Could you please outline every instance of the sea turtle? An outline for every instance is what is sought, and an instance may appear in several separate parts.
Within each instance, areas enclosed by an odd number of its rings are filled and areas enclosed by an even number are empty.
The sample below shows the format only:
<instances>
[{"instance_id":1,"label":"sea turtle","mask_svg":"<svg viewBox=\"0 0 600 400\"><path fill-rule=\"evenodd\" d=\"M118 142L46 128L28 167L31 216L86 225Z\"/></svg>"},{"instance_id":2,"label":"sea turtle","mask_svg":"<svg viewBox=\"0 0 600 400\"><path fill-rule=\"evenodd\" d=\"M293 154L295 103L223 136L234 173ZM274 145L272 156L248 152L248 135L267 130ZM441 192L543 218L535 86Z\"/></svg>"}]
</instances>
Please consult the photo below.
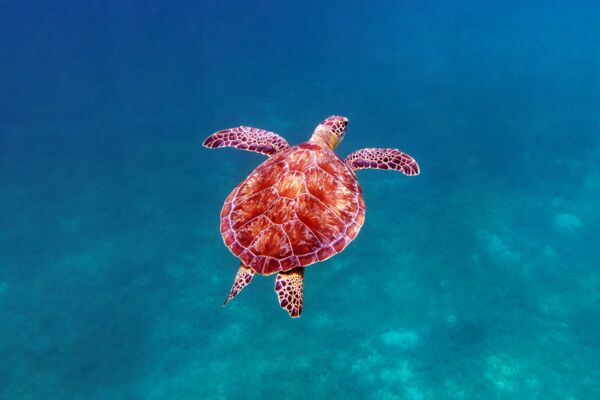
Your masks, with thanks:
<instances>
[{"instance_id":1,"label":"sea turtle","mask_svg":"<svg viewBox=\"0 0 600 400\"><path fill-rule=\"evenodd\" d=\"M269 275L277 272L275 288L281 306L293 317L299 317L302 310L304 268L339 253L356 237L365 219L365 204L355 171L364 168L397 170L411 177L419 174L419 166L412 157L396 149L366 148L352 153L343 160L333 152L342 139L349 119L339 116L329 116L317 126L309 141L292 147L280 136L272 132L244 126L218 131L207 138L202 145L209 148L233 147L266 155L270 158L260 165L229 194L221 211L220 230L226 246L242 261L224 305L234 298L252 279L255 274Z\"/></svg>"}]
</instances>

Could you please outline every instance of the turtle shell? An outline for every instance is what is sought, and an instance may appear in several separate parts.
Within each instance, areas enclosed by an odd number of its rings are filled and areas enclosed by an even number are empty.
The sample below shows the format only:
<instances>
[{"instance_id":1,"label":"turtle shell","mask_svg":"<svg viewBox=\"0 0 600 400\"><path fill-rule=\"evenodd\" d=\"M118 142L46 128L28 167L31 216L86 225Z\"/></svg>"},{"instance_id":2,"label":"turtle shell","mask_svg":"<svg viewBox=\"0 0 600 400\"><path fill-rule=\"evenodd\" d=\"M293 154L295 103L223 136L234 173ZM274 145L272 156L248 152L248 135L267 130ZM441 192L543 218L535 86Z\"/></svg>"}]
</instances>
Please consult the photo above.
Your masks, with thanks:
<instances>
[{"instance_id":1,"label":"turtle shell","mask_svg":"<svg viewBox=\"0 0 600 400\"><path fill-rule=\"evenodd\" d=\"M311 143L305 143L276 154L259 166L233 190L226 200L221 213L221 231L225 244L245 264L261 275L282 271L288 271L299 266L306 266L326 259L342 251L357 235L364 221L365 213L365 203L355 173L332 151Z\"/></svg>"}]
</instances>

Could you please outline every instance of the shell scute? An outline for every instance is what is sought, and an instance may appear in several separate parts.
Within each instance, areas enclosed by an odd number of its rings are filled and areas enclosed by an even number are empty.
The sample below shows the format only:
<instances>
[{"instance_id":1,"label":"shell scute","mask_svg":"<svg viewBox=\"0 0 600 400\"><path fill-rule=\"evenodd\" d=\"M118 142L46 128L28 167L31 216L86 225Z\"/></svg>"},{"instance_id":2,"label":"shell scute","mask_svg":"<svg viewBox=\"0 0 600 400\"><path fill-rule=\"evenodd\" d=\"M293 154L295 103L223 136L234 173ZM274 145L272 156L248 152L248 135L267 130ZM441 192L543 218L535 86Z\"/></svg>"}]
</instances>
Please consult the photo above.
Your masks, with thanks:
<instances>
[{"instance_id":1,"label":"shell scute","mask_svg":"<svg viewBox=\"0 0 600 400\"><path fill-rule=\"evenodd\" d=\"M281 227L276 225L271 225L260 233L250 247L250 250L255 254L281 259L292 255L292 249L285 233Z\"/></svg>"},{"instance_id":2,"label":"shell scute","mask_svg":"<svg viewBox=\"0 0 600 400\"><path fill-rule=\"evenodd\" d=\"M321 243L315 234L304 224L300 221L296 220L284 225L284 229L290 240L294 253L298 256L307 254L313 252L315 249L320 247Z\"/></svg>"},{"instance_id":3,"label":"shell scute","mask_svg":"<svg viewBox=\"0 0 600 400\"><path fill-rule=\"evenodd\" d=\"M293 171L304 172L313 165L315 164L315 157L310 150L300 150L293 153L286 159L289 169Z\"/></svg>"},{"instance_id":4,"label":"shell scute","mask_svg":"<svg viewBox=\"0 0 600 400\"><path fill-rule=\"evenodd\" d=\"M235 203L236 205L246 201L251 197L273 186L277 182L281 175L282 171L287 166L283 163L273 165L271 168L266 168L256 173L249 176L239 188L235 197Z\"/></svg>"},{"instance_id":5,"label":"shell scute","mask_svg":"<svg viewBox=\"0 0 600 400\"><path fill-rule=\"evenodd\" d=\"M345 221L352 219L356 214L358 206L356 200L356 194L352 192L343 185L341 185L330 175L321 172L316 168L306 172L306 180L309 193L315 197L332 212Z\"/></svg>"},{"instance_id":6,"label":"shell scute","mask_svg":"<svg viewBox=\"0 0 600 400\"><path fill-rule=\"evenodd\" d=\"M352 240L356 237L361 227L362 226L357 223L351 223L348 227L346 233L348 237Z\"/></svg>"},{"instance_id":7,"label":"shell scute","mask_svg":"<svg viewBox=\"0 0 600 400\"><path fill-rule=\"evenodd\" d=\"M281 197L276 199L272 205L265 213L265 217L269 219L272 223L277 224L284 224L291 220L294 216L294 200L289 198Z\"/></svg>"},{"instance_id":8,"label":"shell scute","mask_svg":"<svg viewBox=\"0 0 600 400\"><path fill-rule=\"evenodd\" d=\"M328 244L338 235L344 230L345 226L344 222L324 205L319 199L311 195L301 195L297 200L298 206L296 212L298 219L308 227L317 237L322 244Z\"/></svg>"},{"instance_id":9,"label":"shell scute","mask_svg":"<svg viewBox=\"0 0 600 400\"><path fill-rule=\"evenodd\" d=\"M239 228L249 221L264 213L273 203L279 196L274 188L269 188L251 196L245 201L239 203L233 208L229 215L231 225L234 230Z\"/></svg>"},{"instance_id":10,"label":"shell scute","mask_svg":"<svg viewBox=\"0 0 600 400\"><path fill-rule=\"evenodd\" d=\"M354 173L351 169L347 168L344 162L340 160L339 164L331 161L325 157L320 157L317 161L318 166L330 176L339 182L340 182L348 189L353 192L361 191L358 182Z\"/></svg>"},{"instance_id":11,"label":"shell scute","mask_svg":"<svg viewBox=\"0 0 600 400\"><path fill-rule=\"evenodd\" d=\"M332 244L332 248L337 252L339 252L343 250L351 240L350 238L345 235L343 235L333 243Z\"/></svg>"},{"instance_id":12,"label":"shell scute","mask_svg":"<svg viewBox=\"0 0 600 400\"><path fill-rule=\"evenodd\" d=\"M251 244L258 235L266 229L271 226L271 222L265 215L260 215L254 219L249 221L235 232L235 236L237 240L242 246L247 247Z\"/></svg>"},{"instance_id":13,"label":"shell scute","mask_svg":"<svg viewBox=\"0 0 600 400\"><path fill-rule=\"evenodd\" d=\"M237 256L240 256L241 259L241 253L245 253L245 247L241 246L239 243L234 241L231 245L230 248L233 253Z\"/></svg>"},{"instance_id":14,"label":"shell scute","mask_svg":"<svg viewBox=\"0 0 600 400\"><path fill-rule=\"evenodd\" d=\"M304 174L295 171L284 175L279 179L275 185L275 188L280 196L286 197L290 199L294 199L299 195L307 192L306 182Z\"/></svg>"},{"instance_id":15,"label":"shell scute","mask_svg":"<svg viewBox=\"0 0 600 400\"><path fill-rule=\"evenodd\" d=\"M319 260L315 252L302 256L298 256L298 260L299 260L301 266L307 266L314 263L318 262Z\"/></svg>"},{"instance_id":16,"label":"shell scute","mask_svg":"<svg viewBox=\"0 0 600 400\"><path fill-rule=\"evenodd\" d=\"M330 246L329 246L321 248L317 253L317 256L320 262L336 254L335 250Z\"/></svg>"},{"instance_id":17,"label":"shell scute","mask_svg":"<svg viewBox=\"0 0 600 400\"><path fill-rule=\"evenodd\" d=\"M292 269L298 266L300 266L300 263L297 256L294 255L284 259L280 261L281 267L281 269L287 271Z\"/></svg>"}]
</instances>

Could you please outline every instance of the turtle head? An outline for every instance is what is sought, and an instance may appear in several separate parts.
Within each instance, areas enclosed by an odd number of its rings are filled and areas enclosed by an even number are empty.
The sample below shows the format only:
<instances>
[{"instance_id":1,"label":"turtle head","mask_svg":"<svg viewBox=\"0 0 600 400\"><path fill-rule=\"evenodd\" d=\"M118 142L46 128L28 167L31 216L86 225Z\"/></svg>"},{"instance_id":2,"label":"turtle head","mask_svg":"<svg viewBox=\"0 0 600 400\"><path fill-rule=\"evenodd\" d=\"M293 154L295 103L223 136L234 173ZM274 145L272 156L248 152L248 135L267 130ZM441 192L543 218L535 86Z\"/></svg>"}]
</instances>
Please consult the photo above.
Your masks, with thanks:
<instances>
[{"instance_id":1,"label":"turtle head","mask_svg":"<svg viewBox=\"0 0 600 400\"><path fill-rule=\"evenodd\" d=\"M348 124L348 119L345 117L333 115L322 121L316 128L310 140L311 143L315 143L323 145L331 149L332 150L336 148L342 140L344 136L346 128Z\"/></svg>"}]
</instances>

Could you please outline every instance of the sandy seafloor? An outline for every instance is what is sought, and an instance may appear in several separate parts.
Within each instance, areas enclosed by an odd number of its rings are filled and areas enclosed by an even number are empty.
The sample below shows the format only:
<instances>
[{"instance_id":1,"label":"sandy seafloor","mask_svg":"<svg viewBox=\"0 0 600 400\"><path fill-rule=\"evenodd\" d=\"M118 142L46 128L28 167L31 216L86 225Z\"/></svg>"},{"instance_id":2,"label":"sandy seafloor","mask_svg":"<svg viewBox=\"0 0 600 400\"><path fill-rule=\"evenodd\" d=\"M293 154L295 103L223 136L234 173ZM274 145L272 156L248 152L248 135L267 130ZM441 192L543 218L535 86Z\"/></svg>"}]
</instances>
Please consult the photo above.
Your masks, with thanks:
<instances>
[{"instance_id":1,"label":"sandy seafloor","mask_svg":"<svg viewBox=\"0 0 600 400\"><path fill-rule=\"evenodd\" d=\"M0 5L0 399L411 399L594 399L600 392L600 46L600 7L594 2L504 2L496 7L475 2L342 2L318 3L209 1L166 4L155 2L30 4L9 2ZM340 255L306 270L303 318L291 320L277 305L272 277L258 277L226 308L221 307L238 265L221 241L218 214L225 196L265 157L241 151L202 149L202 138L219 129L243 124L277 131L295 145L307 139L315 125L330 113L348 116L351 125L337 153L343 156L362 147L398 147L417 158L423 171L416 179L385 171L359 171L367 205L366 223L357 239Z\"/></svg>"}]
</instances>

